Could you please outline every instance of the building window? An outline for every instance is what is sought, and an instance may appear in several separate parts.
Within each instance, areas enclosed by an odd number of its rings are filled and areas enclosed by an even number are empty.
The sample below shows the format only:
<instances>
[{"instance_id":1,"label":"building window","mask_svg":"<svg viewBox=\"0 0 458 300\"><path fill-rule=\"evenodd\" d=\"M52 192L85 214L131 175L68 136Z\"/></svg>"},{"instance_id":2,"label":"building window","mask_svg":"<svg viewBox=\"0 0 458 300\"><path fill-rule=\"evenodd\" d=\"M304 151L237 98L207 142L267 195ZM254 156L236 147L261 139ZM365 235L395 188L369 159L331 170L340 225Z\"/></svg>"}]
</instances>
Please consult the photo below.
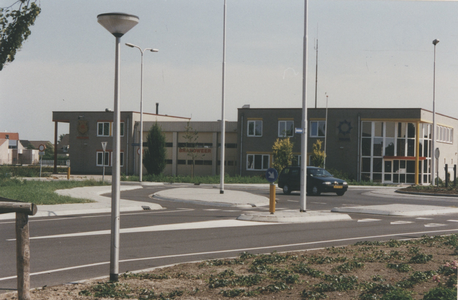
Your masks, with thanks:
<instances>
[{"instance_id":1,"label":"building window","mask_svg":"<svg viewBox=\"0 0 458 300\"><path fill-rule=\"evenodd\" d=\"M248 120L247 132L247 136L250 137L261 137L262 135L262 120Z\"/></svg>"},{"instance_id":2,"label":"building window","mask_svg":"<svg viewBox=\"0 0 458 300\"><path fill-rule=\"evenodd\" d=\"M248 154L247 157L247 170L266 170L269 168L270 162L270 155L266 154Z\"/></svg>"},{"instance_id":3,"label":"building window","mask_svg":"<svg viewBox=\"0 0 458 300\"><path fill-rule=\"evenodd\" d=\"M436 127L436 133L437 131L436 137L436 141L440 142L449 143L453 143L453 128L446 127L438 125Z\"/></svg>"},{"instance_id":4,"label":"building window","mask_svg":"<svg viewBox=\"0 0 458 300\"><path fill-rule=\"evenodd\" d=\"M112 132L111 125L112 127L112 122L98 122L97 125L97 136L101 137L105 137L112 136ZM124 122L121 122L120 125L120 136L123 137L124 135Z\"/></svg>"},{"instance_id":5,"label":"building window","mask_svg":"<svg viewBox=\"0 0 458 300\"><path fill-rule=\"evenodd\" d=\"M323 138L325 137L326 127L326 121L311 121L310 124L310 137L314 137Z\"/></svg>"},{"instance_id":6,"label":"building window","mask_svg":"<svg viewBox=\"0 0 458 300\"><path fill-rule=\"evenodd\" d=\"M111 132L110 128L111 123L109 122L98 122L97 125L98 131L97 136L105 136L103 137L111 136Z\"/></svg>"},{"instance_id":7,"label":"building window","mask_svg":"<svg viewBox=\"0 0 458 300\"><path fill-rule=\"evenodd\" d=\"M105 152L105 161L103 161L103 152L101 151L97 151L97 160L96 165L99 166L103 166L103 164L104 162L105 166L112 166L113 164L113 157L112 152ZM124 165L124 154L122 151L120 154L120 166L123 167Z\"/></svg>"},{"instance_id":8,"label":"building window","mask_svg":"<svg viewBox=\"0 0 458 300\"><path fill-rule=\"evenodd\" d=\"M292 137L294 132L294 121L279 121L278 124L278 137Z\"/></svg>"},{"instance_id":9,"label":"building window","mask_svg":"<svg viewBox=\"0 0 458 300\"><path fill-rule=\"evenodd\" d=\"M96 165L99 166L109 166L109 152L105 152L105 159L103 159L103 156L104 152L97 152L97 161Z\"/></svg>"}]
</instances>

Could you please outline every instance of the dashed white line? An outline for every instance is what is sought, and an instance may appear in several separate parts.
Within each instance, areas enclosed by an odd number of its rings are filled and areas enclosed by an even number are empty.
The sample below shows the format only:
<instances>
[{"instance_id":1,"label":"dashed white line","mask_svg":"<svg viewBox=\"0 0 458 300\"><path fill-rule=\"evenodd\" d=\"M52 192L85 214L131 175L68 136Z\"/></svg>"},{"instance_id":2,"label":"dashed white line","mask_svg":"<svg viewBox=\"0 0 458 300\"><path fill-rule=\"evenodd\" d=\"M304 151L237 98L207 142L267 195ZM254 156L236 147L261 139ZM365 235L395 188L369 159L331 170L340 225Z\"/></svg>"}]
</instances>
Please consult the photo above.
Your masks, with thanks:
<instances>
[{"instance_id":1,"label":"dashed white line","mask_svg":"<svg viewBox=\"0 0 458 300\"><path fill-rule=\"evenodd\" d=\"M428 224L423 225L426 227L439 227L446 226L446 224L436 223L430 223Z\"/></svg>"},{"instance_id":2,"label":"dashed white line","mask_svg":"<svg viewBox=\"0 0 458 300\"><path fill-rule=\"evenodd\" d=\"M374 219L369 218L365 219L361 219L356 222L374 222L381 221L381 219Z\"/></svg>"},{"instance_id":3,"label":"dashed white line","mask_svg":"<svg viewBox=\"0 0 458 300\"><path fill-rule=\"evenodd\" d=\"M392 225L401 225L414 223L410 221L395 221L390 223Z\"/></svg>"}]
</instances>

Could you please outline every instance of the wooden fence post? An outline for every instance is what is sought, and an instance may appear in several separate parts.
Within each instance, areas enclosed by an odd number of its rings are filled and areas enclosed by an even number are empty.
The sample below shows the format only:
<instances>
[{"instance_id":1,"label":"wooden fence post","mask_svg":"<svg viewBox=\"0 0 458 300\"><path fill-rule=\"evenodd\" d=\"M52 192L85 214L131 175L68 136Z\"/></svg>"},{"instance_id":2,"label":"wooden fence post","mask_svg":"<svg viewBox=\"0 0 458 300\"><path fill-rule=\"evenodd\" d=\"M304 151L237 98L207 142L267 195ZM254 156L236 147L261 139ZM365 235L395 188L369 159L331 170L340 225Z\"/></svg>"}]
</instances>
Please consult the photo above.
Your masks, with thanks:
<instances>
[{"instance_id":1,"label":"wooden fence post","mask_svg":"<svg viewBox=\"0 0 458 300\"><path fill-rule=\"evenodd\" d=\"M30 249L29 230L28 215L20 212L16 212L16 240L17 262L17 276L18 298L20 300L30 300Z\"/></svg>"},{"instance_id":2,"label":"wooden fence post","mask_svg":"<svg viewBox=\"0 0 458 300\"><path fill-rule=\"evenodd\" d=\"M35 215L37 211L37 207L35 204L16 201L0 197L0 214L14 212L16 213L16 241L17 275L18 300L30 300L30 247L29 230L28 215Z\"/></svg>"}]
</instances>

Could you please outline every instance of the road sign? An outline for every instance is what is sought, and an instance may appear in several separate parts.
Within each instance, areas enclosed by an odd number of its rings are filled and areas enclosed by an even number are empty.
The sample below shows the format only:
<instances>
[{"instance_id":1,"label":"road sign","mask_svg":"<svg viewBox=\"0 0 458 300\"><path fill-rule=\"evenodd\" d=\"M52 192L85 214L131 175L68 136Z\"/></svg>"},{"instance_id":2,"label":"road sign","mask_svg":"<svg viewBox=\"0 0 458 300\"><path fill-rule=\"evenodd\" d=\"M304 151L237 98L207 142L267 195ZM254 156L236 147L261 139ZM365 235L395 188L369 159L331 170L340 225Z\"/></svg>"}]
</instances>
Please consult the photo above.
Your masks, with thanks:
<instances>
[{"instance_id":1,"label":"road sign","mask_svg":"<svg viewBox=\"0 0 458 300\"><path fill-rule=\"evenodd\" d=\"M45 149L46 148L44 144L40 144L38 148L40 152L43 152Z\"/></svg>"},{"instance_id":2,"label":"road sign","mask_svg":"<svg viewBox=\"0 0 458 300\"><path fill-rule=\"evenodd\" d=\"M268 181L272 183L277 180L278 176L278 174L277 170L273 168L269 168L268 170L267 168L266 174L265 176Z\"/></svg>"},{"instance_id":3,"label":"road sign","mask_svg":"<svg viewBox=\"0 0 458 300\"><path fill-rule=\"evenodd\" d=\"M300 134L304 133L303 132L303 128L295 128L295 133Z\"/></svg>"},{"instance_id":4,"label":"road sign","mask_svg":"<svg viewBox=\"0 0 458 300\"><path fill-rule=\"evenodd\" d=\"M106 151L107 142L101 142L101 144L104 152L105 151Z\"/></svg>"}]
</instances>

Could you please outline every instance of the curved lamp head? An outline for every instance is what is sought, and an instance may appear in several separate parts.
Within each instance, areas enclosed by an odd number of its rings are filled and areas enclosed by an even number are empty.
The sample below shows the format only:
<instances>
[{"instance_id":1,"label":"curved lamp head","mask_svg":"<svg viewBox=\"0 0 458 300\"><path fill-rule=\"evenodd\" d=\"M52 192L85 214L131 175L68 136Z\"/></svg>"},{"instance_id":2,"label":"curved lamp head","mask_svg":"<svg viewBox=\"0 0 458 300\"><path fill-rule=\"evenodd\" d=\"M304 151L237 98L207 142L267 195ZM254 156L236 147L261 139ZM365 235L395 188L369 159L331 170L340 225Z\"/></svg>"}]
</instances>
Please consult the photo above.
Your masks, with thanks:
<instances>
[{"instance_id":1,"label":"curved lamp head","mask_svg":"<svg viewBox=\"0 0 458 300\"><path fill-rule=\"evenodd\" d=\"M97 16L98 23L99 23L106 29L116 37L121 37L136 25L138 24L139 20L138 16L122 13L104 13Z\"/></svg>"},{"instance_id":2,"label":"curved lamp head","mask_svg":"<svg viewBox=\"0 0 458 300\"><path fill-rule=\"evenodd\" d=\"M439 42L439 40L437 39L435 39L432 41L433 45L437 45Z\"/></svg>"}]
</instances>

